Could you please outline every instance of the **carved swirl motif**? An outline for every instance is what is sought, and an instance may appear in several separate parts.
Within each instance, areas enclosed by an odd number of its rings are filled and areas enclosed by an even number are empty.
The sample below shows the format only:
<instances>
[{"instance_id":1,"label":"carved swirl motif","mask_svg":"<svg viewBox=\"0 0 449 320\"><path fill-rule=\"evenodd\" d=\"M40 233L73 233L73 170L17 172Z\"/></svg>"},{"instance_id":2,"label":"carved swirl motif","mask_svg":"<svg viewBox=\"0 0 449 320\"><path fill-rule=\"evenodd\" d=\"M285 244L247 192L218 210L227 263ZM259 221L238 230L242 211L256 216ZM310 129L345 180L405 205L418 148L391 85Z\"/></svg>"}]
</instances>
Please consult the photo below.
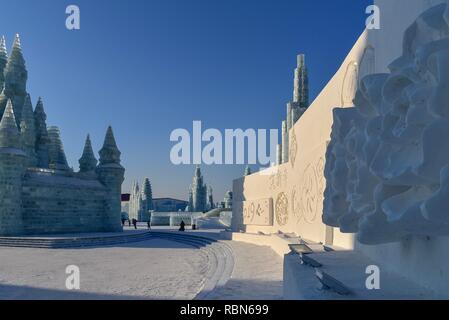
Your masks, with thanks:
<instances>
[{"instance_id":1,"label":"carved swirl motif","mask_svg":"<svg viewBox=\"0 0 449 320\"><path fill-rule=\"evenodd\" d=\"M275 208L276 216L277 223L281 226L283 226L287 224L288 220L288 199L284 192L282 192L278 194L278 195Z\"/></svg>"},{"instance_id":2,"label":"carved swirl motif","mask_svg":"<svg viewBox=\"0 0 449 320\"><path fill-rule=\"evenodd\" d=\"M303 220L307 223L311 224L311 223L315 222L318 215L323 198L323 193L325 185L325 180L323 175L324 169L324 159L320 158L317 163L308 165L304 171L301 178L301 187L294 186L291 195L291 207L292 213L298 224Z\"/></svg>"},{"instance_id":3,"label":"carved swirl motif","mask_svg":"<svg viewBox=\"0 0 449 320\"><path fill-rule=\"evenodd\" d=\"M255 212L255 214L259 217L263 216L264 212L264 211L259 203Z\"/></svg>"},{"instance_id":4,"label":"carved swirl motif","mask_svg":"<svg viewBox=\"0 0 449 320\"><path fill-rule=\"evenodd\" d=\"M318 202L319 196L318 182L318 178L314 167L309 164L306 168L304 172L301 186L300 191L300 199L302 214L306 222L311 223L316 219Z\"/></svg>"},{"instance_id":5,"label":"carved swirl motif","mask_svg":"<svg viewBox=\"0 0 449 320\"><path fill-rule=\"evenodd\" d=\"M320 158L317 163L315 168L316 170L318 185L318 189L321 195L324 191L326 185L326 181L324 176L325 164L325 160L324 158Z\"/></svg>"},{"instance_id":6,"label":"carved swirl motif","mask_svg":"<svg viewBox=\"0 0 449 320\"><path fill-rule=\"evenodd\" d=\"M343 81L343 85L341 94L342 106L353 106L353 100L355 96L357 90L358 84L358 62L353 61L348 64L345 76Z\"/></svg>"},{"instance_id":7,"label":"carved swirl motif","mask_svg":"<svg viewBox=\"0 0 449 320\"><path fill-rule=\"evenodd\" d=\"M291 197L291 208L293 216L296 220L298 224L301 221L302 217L302 211L300 207L300 203L298 197L298 195L297 186L294 186L292 190Z\"/></svg>"}]
</instances>

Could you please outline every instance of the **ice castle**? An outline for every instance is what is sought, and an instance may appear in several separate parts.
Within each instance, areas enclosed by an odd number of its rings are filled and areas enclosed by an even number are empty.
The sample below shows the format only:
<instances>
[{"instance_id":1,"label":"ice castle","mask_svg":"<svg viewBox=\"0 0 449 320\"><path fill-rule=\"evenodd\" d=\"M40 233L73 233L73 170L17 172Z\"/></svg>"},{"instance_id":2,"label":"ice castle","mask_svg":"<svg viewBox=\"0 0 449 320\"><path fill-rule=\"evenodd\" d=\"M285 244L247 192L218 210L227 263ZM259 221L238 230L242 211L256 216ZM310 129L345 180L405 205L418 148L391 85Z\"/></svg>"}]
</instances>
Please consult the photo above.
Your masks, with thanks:
<instances>
[{"instance_id":1,"label":"ice castle","mask_svg":"<svg viewBox=\"0 0 449 320\"><path fill-rule=\"evenodd\" d=\"M17 34L11 53L8 58L4 37L0 42L0 88L3 88L0 97L0 236L12 236L32 234L43 234L85 232L110 232L121 231L121 207L120 198L125 169L120 165L120 157L111 126L107 131L103 147L99 152L99 163L93 152L90 137L87 138L82 156L79 161L80 172L75 172L68 165L58 127L47 126L43 102L40 97L33 111L31 99L26 89L28 75L22 51L20 39Z\"/></svg>"}]
</instances>

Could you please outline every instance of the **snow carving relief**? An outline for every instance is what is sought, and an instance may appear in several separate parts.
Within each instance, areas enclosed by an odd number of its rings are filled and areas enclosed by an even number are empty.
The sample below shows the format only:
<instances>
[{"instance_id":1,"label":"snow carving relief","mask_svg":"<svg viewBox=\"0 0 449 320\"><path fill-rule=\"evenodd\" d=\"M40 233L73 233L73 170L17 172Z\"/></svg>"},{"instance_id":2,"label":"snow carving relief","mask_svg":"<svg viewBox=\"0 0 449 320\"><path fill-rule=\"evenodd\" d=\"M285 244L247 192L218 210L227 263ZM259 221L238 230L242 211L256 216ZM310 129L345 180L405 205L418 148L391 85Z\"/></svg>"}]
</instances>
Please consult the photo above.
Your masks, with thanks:
<instances>
[{"instance_id":1,"label":"snow carving relief","mask_svg":"<svg viewBox=\"0 0 449 320\"><path fill-rule=\"evenodd\" d=\"M322 197L325 183L323 175L324 167L324 159L320 158L317 163L307 165L301 176L301 184L293 187L291 194L291 207L293 215L296 219L297 224L303 221L310 224L317 220L317 214L320 210L319 207L322 202Z\"/></svg>"},{"instance_id":2,"label":"snow carving relief","mask_svg":"<svg viewBox=\"0 0 449 320\"><path fill-rule=\"evenodd\" d=\"M263 199L248 201L243 202L243 206L244 224L246 225L273 226L273 198L266 198L268 199Z\"/></svg>"},{"instance_id":3,"label":"snow carving relief","mask_svg":"<svg viewBox=\"0 0 449 320\"><path fill-rule=\"evenodd\" d=\"M325 177L327 182L325 193L323 220L327 225L340 228L342 232L355 233L361 243L373 245L400 241L409 236L449 236L449 43L449 9L445 2L426 11L404 32L403 55L389 65L390 74L369 74L361 79L354 101L354 108L338 108L334 110L334 121L331 140L326 155Z\"/></svg>"},{"instance_id":4,"label":"snow carving relief","mask_svg":"<svg viewBox=\"0 0 449 320\"><path fill-rule=\"evenodd\" d=\"M342 106L352 106L353 104L352 102L354 98L357 89L358 83L357 85L358 79L358 63L353 61L348 64L344 79L343 84L341 95Z\"/></svg>"},{"instance_id":5,"label":"snow carving relief","mask_svg":"<svg viewBox=\"0 0 449 320\"><path fill-rule=\"evenodd\" d=\"M360 66L358 74L359 82L366 76L374 73L375 71L375 51L373 47L369 46L364 50L364 51L360 64Z\"/></svg>"},{"instance_id":6,"label":"snow carving relief","mask_svg":"<svg viewBox=\"0 0 449 320\"><path fill-rule=\"evenodd\" d=\"M288 222L288 199L285 193L283 192L282 192L278 194L276 202L275 210L276 216L276 220L279 226L285 226Z\"/></svg>"},{"instance_id":7,"label":"snow carving relief","mask_svg":"<svg viewBox=\"0 0 449 320\"><path fill-rule=\"evenodd\" d=\"M290 162L292 167L294 168L297 155L298 145L297 139L296 136L296 132L294 128L291 131L290 138L289 157Z\"/></svg>"},{"instance_id":8,"label":"snow carving relief","mask_svg":"<svg viewBox=\"0 0 449 320\"><path fill-rule=\"evenodd\" d=\"M277 190L281 188L285 188L287 185L288 180L287 171L285 168L280 168L276 167L272 170L276 171L274 173L270 175L269 180L269 187L271 191Z\"/></svg>"}]
</instances>

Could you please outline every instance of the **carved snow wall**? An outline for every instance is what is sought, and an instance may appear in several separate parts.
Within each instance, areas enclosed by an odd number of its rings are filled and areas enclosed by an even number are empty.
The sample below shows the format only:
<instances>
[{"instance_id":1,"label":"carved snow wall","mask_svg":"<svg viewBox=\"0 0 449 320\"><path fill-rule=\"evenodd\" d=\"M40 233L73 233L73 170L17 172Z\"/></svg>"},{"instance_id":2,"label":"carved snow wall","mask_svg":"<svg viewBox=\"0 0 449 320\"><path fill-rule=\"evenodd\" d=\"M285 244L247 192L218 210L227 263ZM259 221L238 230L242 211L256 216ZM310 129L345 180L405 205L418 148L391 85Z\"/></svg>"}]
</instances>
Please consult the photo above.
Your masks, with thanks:
<instances>
[{"instance_id":1,"label":"carved snow wall","mask_svg":"<svg viewBox=\"0 0 449 320\"><path fill-rule=\"evenodd\" d=\"M389 65L390 73L369 75L362 78L354 100L354 108L334 110L334 121L330 143L327 150L325 171L326 185L323 220L327 225L340 228L343 233L356 233L358 241L363 244L373 245L400 241L408 236L449 236L449 138L449 49L449 7L444 3L428 9L404 32L402 55Z\"/></svg>"},{"instance_id":2,"label":"carved snow wall","mask_svg":"<svg viewBox=\"0 0 449 320\"><path fill-rule=\"evenodd\" d=\"M354 243L353 235L342 234L336 229L327 226L322 222L323 204L323 196L326 184L324 173L327 146L330 140L333 117L333 109L343 103L350 105L356 94L360 65L365 70L374 70L373 48L367 44L367 35L365 31L361 36L337 72L320 94L291 129L289 133L289 161L280 165L266 169L234 181L233 192L233 206L232 227L234 231L245 231L249 233L276 233L280 231L284 233L294 233L308 240L341 246L347 248L353 248ZM263 199L272 199L272 219L264 219L270 215L257 215L257 205Z\"/></svg>"}]
</instances>

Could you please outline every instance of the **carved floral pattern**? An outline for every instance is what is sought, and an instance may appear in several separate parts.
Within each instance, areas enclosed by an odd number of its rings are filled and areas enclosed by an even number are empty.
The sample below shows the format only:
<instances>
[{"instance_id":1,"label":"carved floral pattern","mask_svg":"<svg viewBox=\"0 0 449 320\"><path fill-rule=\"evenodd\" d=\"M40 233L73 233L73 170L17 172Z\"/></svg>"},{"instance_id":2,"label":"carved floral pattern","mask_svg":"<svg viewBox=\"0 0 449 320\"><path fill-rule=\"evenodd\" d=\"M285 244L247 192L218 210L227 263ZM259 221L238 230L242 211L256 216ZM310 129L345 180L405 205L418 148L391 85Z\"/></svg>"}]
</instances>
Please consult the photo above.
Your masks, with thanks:
<instances>
[{"instance_id":1,"label":"carved floral pattern","mask_svg":"<svg viewBox=\"0 0 449 320\"><path fill-rule=\"evenodd\" d=\"M294 186L291 193L291 208L293 217L295 218L297 223L304 221L311 224L315 222L319 214L320 206L323 200L323 193L325 185L325 182L323 174L324 170L324 158L320 158L315 164L309 164L305 169L301 177L301 186Z\"/></svg>"},{"instance_id":2,"label":"carved floral pattern","mask_svg":"<svg viewBox=\"0 0 449 320\"><path fill-rule=\"evenodd\" d=\"M284 192L280 192L277 197L275 211L276 215L276 219L279 226L283 226L287 224L288 222L288 199Z\"/></svg>"}]
</instances>

